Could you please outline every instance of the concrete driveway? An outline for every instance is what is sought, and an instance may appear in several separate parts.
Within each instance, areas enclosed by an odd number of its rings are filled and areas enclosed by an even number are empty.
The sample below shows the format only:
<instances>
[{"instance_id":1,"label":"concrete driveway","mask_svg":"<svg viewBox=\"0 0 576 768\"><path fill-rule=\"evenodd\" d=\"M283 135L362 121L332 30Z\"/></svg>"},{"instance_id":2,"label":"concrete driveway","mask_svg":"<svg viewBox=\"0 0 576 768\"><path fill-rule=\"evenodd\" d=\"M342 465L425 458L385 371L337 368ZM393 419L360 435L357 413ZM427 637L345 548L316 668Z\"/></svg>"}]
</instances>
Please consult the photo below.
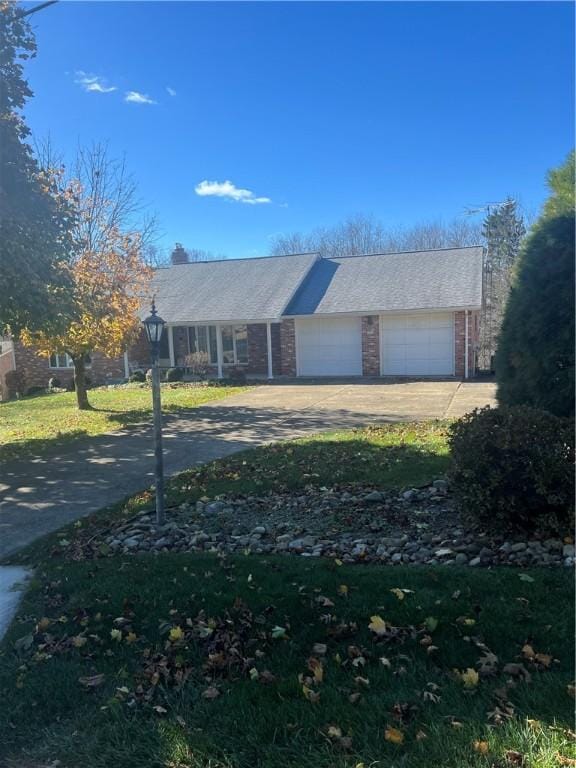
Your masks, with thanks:
<instances>
[{"instance_id":1,"label":"concrete driveway","mask_svg":"<svg viewBox=\"0 0 576 768\"><path fill-rule=\"evenodd\" d=\"M452 418L460 416L476 407L495 403L495 387L492 383L440 381L436 382L376 383L343 381L326 383L303 383L263 385L239 395L191 410L183 415L166 417L164 431L165 464L167 475L251 447L322 431L353 427L371 423L433 418ZM49 532L151 485L153 481L153 458L151 430L147 424L137 427L71 443L36 458L0 464L0 557L4 557Z\"/></svg>"}]
</instances>

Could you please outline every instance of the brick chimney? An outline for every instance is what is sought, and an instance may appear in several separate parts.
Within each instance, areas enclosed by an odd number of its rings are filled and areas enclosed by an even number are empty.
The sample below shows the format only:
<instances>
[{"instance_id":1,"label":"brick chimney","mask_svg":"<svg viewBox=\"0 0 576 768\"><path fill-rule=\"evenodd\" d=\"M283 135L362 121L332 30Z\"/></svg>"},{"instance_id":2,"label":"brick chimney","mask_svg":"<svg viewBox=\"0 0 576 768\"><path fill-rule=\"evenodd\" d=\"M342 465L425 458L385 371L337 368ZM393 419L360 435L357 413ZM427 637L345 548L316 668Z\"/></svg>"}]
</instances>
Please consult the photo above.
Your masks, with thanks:
<instances>
[{"instance_id":1,"label":"brick chimney","mask_svg":"<svg viewBox=\"0 0 576 768\"><path fill-rule=\"evenodd\" d=\"M172 265L176 265L185 264L189 262L188 254L180 243L176 243L175 247L171 255L171 261Z\"/></svg>"}]
</instances>

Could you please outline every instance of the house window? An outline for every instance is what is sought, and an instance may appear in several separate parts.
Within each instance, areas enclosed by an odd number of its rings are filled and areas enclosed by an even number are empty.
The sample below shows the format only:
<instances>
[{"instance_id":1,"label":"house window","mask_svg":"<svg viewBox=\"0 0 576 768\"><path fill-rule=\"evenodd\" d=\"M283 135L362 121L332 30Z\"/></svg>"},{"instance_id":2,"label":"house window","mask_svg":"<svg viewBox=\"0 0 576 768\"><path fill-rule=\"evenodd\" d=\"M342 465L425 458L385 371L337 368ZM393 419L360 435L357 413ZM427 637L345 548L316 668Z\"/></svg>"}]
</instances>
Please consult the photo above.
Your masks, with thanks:
<instances>
[{"instance_id":1,"label":"house window","mask_svg":"<svg viewBox=\"0 0 576 768\"><path fill-rule=\"evenodd\" d=\"M223 358L223 363L230 365L242 365L248 363L248 354L247 329L246 325L239 325L235 326L222 326L221 330L222 336Z\"/></svg>"},{"instance_id":2,"label":"house window","mask_svg":"<svg viewBox=\"0 0 576 768\"><path fill-rule=\"evenodd\" d=\"M49 367L57 369L68 368L74 368L74 363L71 357L66 353L53 353L49 359ZM91 355L87 353L85 356L85 363L86 367L91 367Z\"/></svg>"},{"instance_id":3,"label":"house window","mask_svg":"<svg viewBox=\"0 0 576 768\"><path fill-rule=\"evenodd\" d=\"M248 363L247 325L221 326L223 365L242 365ZM217 351L216 326L192 326L188 328L188 345L189 353L203 352L208 354L211 365L218 365Z\"/></svg>"},{"instance_id":4,"label":"house window","mask_svg":"<svg viewBox=\"0 0 576 768\"><path fill-rule=\"evenodd\" d=\"M216 330L215 326L194 326L188 328L188 343L189 353L193 354L198 352L202 352L208 354L210 363L216 365L217 363L217 353Z\"/></svg>"}]
</instances>

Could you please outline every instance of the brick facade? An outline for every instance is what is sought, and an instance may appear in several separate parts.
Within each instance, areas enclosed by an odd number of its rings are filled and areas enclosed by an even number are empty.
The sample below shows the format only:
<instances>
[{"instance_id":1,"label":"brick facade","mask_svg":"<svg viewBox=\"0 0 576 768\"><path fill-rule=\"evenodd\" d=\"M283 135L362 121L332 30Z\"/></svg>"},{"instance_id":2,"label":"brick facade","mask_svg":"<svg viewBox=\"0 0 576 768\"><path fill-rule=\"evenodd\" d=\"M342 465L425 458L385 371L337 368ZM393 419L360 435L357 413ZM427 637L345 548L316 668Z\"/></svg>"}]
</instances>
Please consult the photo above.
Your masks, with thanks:
<instances>
[{"instance_id":1,"label":"brick facade","mask_svg":"<svg viewBox=\"0 0 576 768\"><path fill-rule=\"evenodd\" d=\"M64 388L73 381L74 375L73 368L51 368L47 357L39 355L32 347L25 346L19 342L15 342L14 351L18 383L19 394L24 394L32 387L47 387L49 379L58 378ZM123 355L117 358L108 358L97 352L93 352L91 365L87 370L87 375L92 384L97 386L122 380L125 376Z\"/></svg>"},{"instance_id":2,"label":"brick facade","mask_svg":"<svg viewBox=\"0 0 576 768\"><path fill-rule=\"evenodd\" d=\"M281 321L280 334L280 342L281 370L282 375L293 377L297 375L296 356L295 321L292 319L286 319Z\"/></svg>"},{"instance_id":3,"label":"brick facade","mask_svg":"<svg viewBox=\"0 0 576 768\"><path fill-rule=\"evenodd\" d=\"M362 371L364 376L380 376L380 329L379 316L375 315L371 315L362 317Z\"/></svg>"},{"instance_id":4,"label":"brick facade","mask_svg":"<svg viewBox=\"0 0 576 768\"><path fill-rule=\"evenodd\" d=\"M465 326L466 323L464 311L459 311L454 313L454 325L455 341L454 345L455 359L455 377L460 378L465 378L465 350L466 346L465 339L466 335ZM468 312L468 377L474 376L475 370L475 350L477 342L479 327L477 313L473 312Z\"/></svg>"}]
</instances>

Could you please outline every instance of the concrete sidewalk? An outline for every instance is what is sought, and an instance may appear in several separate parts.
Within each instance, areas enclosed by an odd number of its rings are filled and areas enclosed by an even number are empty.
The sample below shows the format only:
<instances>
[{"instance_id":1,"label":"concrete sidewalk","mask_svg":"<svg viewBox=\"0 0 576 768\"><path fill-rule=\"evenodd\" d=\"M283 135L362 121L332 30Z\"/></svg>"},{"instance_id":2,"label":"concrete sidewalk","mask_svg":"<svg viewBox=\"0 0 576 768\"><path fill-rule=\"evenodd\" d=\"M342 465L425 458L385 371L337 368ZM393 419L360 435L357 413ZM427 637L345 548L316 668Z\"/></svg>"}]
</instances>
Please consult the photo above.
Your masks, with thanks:
<instances>
[{"instance_id":1,"label":"concrete sidewalk","mask_svg":"<svg viewBox=\"0 0 576 768\"><path fill-rule=\"evenodd\" d=\"M197 464L223 457L240 450L318 432L380 422L418 419L456 417L477 406L494 403L495 389L492 383L437 382L376 383L280 384L262 386L218 402L201 406L182 415L165 417L164 440L166 474L170 475ZM152 435L148 425L69 443L39 457L0 464L0 557L5 557L43 535L151 485L154 465Z\"/></svg>"}]
</instances>

